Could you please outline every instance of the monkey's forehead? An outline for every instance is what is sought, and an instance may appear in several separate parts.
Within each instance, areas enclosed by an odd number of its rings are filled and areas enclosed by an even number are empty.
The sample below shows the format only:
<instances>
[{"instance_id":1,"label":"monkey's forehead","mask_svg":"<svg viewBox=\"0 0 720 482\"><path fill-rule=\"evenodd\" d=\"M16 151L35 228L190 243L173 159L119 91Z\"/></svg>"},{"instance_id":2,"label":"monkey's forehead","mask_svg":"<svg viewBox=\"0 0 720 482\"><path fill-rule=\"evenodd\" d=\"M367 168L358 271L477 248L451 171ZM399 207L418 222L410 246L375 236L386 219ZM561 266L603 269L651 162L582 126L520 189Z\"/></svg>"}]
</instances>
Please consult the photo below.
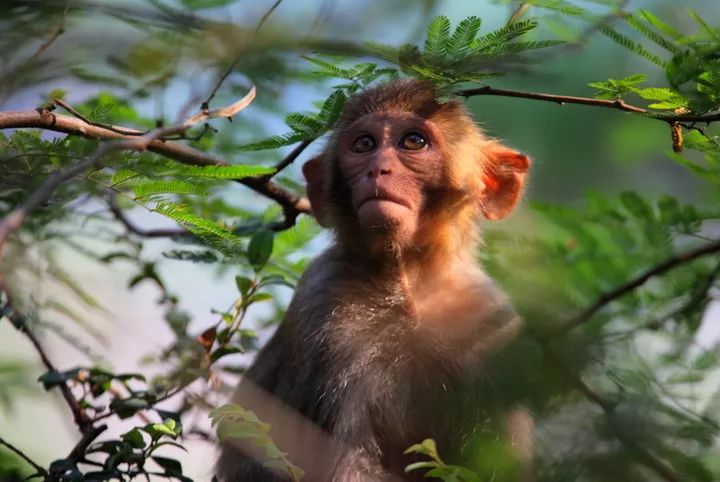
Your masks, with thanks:
<instances>
[{"instance_id":1,"label":"monkey's forehead","mask_svg":"<svg viewBox=\"0 0 720 482\"><path fill-rule=\"evenodd\" d=\"M432 129L432 120L413 112L389 110L382 110L365 114L361 116L347 125L339 129L340 133L375 124L401 123L406 124L411 124Z\"/></svg>"}]
</instances>

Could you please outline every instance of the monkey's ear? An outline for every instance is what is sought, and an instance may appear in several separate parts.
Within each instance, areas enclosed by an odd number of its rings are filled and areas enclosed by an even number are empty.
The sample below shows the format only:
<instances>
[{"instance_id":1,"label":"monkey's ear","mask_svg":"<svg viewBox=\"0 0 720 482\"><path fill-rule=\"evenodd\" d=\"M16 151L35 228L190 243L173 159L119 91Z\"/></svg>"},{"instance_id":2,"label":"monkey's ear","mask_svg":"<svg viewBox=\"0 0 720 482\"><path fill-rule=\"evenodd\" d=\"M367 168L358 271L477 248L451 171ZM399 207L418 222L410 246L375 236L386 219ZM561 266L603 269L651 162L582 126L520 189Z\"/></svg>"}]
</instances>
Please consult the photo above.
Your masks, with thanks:
<instances>
[{"instance_id":1,"label":"monkey's ear","mask_svg":"<svg viewBox=\"0 0 720 482\"><path fill-rule=\"evenodd\" d=\"M319 224L325 227L328 227L326 216L325 172L322 154L308 161L302 166L302 171L307 183L306 192L311 205L312 212Z\"/></svg>"},{"instance_id":2,"label":"monkey's ear","mask_svg":"<svg viewBox=\"0 0 720 482\"><path fill-rule=\"evenodd\" d=\"M527 156L500 144L495 144L486 150L487 162L483 176L483 191L481 201L482 214L489 220L498 220L508 215L518 202L525 186L527 174L531 161Z\"/></svg>"}]
</instances>

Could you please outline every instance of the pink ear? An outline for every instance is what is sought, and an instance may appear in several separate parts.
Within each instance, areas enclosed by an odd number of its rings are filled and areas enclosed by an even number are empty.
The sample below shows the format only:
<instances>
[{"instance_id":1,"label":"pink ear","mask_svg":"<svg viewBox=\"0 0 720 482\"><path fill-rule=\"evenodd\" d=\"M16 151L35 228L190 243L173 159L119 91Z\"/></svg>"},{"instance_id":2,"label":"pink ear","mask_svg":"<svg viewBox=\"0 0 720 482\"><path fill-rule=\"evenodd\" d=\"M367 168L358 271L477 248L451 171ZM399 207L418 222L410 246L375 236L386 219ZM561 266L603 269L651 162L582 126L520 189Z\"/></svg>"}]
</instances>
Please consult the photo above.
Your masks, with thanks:
<instances>
[{"instance_id":1,"label":"pink ear","mask_svg":"<svg viewBox=\"0 0 720 482\"><path fill-rule=\"evenodd\" d=\"M487 163L483 177L484 188L481 203L483 215L490 220L498 220L508 215L513 209L519 200L525 186L527 174L531 162L528 157L501 144L494 144L486 151Z\"/></svg>"},{"instance_id":2,"label":"pink ear","mask_svg":"<svg viewBox=\"0 0 720 482\"><path fill-rule=\"evenodd\" d=\"M307 195L310 202L313 214L320 225L328 227L326 216L325 170L324 167L323 156L321 155L309 160L303 165L302 170L304 176L307 182Z\"/></svg>"}]
</instances>

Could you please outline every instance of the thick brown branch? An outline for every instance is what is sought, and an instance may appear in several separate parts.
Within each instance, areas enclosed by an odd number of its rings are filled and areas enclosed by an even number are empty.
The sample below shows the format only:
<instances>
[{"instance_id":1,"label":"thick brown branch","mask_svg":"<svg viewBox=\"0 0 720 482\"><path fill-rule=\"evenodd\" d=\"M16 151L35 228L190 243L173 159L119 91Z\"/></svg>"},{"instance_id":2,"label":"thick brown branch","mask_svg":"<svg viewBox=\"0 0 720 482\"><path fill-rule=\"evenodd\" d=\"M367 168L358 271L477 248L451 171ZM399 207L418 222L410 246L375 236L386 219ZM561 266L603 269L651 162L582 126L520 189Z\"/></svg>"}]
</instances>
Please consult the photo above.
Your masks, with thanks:
<instances>
[{"instance_id":1,"label":"thick brown branch","mask_svg":"<svg viewBox=\"0 0 720 482\"><path fill-rule=\"evenodd\" d=\"M668 122L714 122L720 120L720 112L697 114L674 114L654 113L644 108L628 104L621 100L606 100L583 97L549 94L496 88L490 86L461 90L454 92L457 96L468 97L484 95L510 97L552 102L560 105L569 104L575 104L608 108L644 115L651 118Z\"/></svg>"},{"instance_id":2,"label":"thick brown branch","mask_svg":"<svg viewBox=\"0 0 720 482\"><path fill-rule=\"evenodd\" d=\"M116 130L110 130L101 126L90 125L78 118L54 113L44 110L26 110L28 111L0 112L0 130L12 128L38 128L100 140L138 140L138 135L123 135ZM228 162L201 151L180 143L155 139L146 144L147 150L183 163L197 166L230 165ZM310 213L309 201L284 189L271 181L255 178L245 178L236 181L281 204L284 210L293 214L292 219L301 213Z\"/></svg>"},{"instance_id":3,"label":"thick brown branch","mask_svg":"<svg viewBox=\"0 0 720 482\"><path fill-rule=\"evenodd\" d=\"M718 240L670 258L641 274L635 278L609 292L602 295L589 307L560 327L557 331L561 333L571 330L587 321L600 310L608 304L625 295L631 292L645 283L651 278L662 274L681 265L707 255L720 252L720 240Z\"/></svg>"}]
</instances>

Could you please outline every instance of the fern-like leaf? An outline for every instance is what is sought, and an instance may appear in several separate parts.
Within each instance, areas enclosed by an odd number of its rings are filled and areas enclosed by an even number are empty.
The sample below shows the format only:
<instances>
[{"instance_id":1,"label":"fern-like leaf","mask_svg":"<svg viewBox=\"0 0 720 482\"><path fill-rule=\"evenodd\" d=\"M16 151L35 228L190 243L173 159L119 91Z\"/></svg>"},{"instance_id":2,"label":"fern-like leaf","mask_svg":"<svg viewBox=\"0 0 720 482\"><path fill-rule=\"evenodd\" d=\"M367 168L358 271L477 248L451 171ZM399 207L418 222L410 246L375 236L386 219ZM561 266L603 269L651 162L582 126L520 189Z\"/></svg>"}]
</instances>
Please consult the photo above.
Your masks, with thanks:
<instances>
[{"instance_id":1,"label":"fern-like leaf","mask_svg":"<svg viewBox=\"0 0 720 482\"><path fill-rule=\"evenodd\" d=\"M238 241L238 238L231 232L224 227L210 220L203 218L192 213L184 206L165 202L161 202L155 206L154 211L171 219L182 225L191 232L200 236L205 236L209 233L224 240L231 241Z\"/></svg>"},{"instance_id":2,"label":"fern-like leaf","mask_svg":"<svg viewBox=\"0 0 720 482\"><path fill-rule=\"evenodd\" d=\"M237 150L241 152L265 150L272 149L276 149L280 147L291 145L305 140L309 137L298 132L291 132L286 134L274 136L259 142L252 143L244 145L238 147Z\"/></svg>"},{"instance_id":3,"label":"fern-like leaf","mask_svg":"<svg viewBox=\"0 0 720 482\"><path fill-rule=\"evenodd\" d=\"M677 41L683 38L683 34L666 23L660 19L651 12L646 10L641 9L636 13L656 29L662 32L666 35Z\"/></svg>"},{"instance_id":4,"label":"fern-like leaf","mask_svg":"<svg viewBox=\"0 0 720 482\"><path fill-rule=\"evenodd\" d=\"M501 28L480 37L473 42L472 46L472 50L481 51L507 43L523 35L537 27L538 23L532 20L525 20L507 25Z\"/></svg>"},{"instance_id":5,"label":"fern-like leaf","mask_svg":"<svg viewBox=\"0 0 720 482\"><path fill-rule=\"evenodd\" d=\"M604 25L599 28L602 33L618 44L626 48L634 53L643 57L659 66L664 66L664 62L658 57L650 52L641 45L635 42L631 39L621 34L608 26Z\"/></svg>"},{"instance_id":6,"label":"fern-like leaf","mask_svg":"<svg viewBox=\"0 0 720 482\"><path fill-rule=\"evenodd\" d=\"M667 39L662 35L650 28L638 18L632 15L627 15L625 20L629 25L653 42L672 53L678 53L681 49L671 41Z\"/></svg>"},{"instance_id":7,"label":"fern-like leaf","mask_svg":"<svg viewBox=\"0 0 720 482\"><path fill-rule=\"evenodd\" d=\"M327 127L331 127L338 119L342 111L344 105L347 100L345 93L340 90L336 90L330 95L321 108L318 117L324 122Z\"/></svg>"},{"instance_id":8,"label":"fern-like leaf","mask_svg":"<svg viewBox=\"0 0 720 482\"><path fill-rule=\"evenodd\" d=\"M113 187L118 185L126 181L136 177L140 175L137 171L130 169L124 168L116 170L111 179L111 186Z\"/></svg>"},{"instance_id":9,"label":"fern-like leaf","mask_svg":"<svg viewBox=\"0 0 720 482\"><path fill-rule=\"evenodd\" d=\"M316 74L324 76L342 78L350 80L354 77L351 70L343 69L321 58L317 57L303 56L304 59L320 68L320 70L315 72Z\"/></svg>"},{"instance_id":10,"label":"fern-like leaf","mask_svg":"<svg viewBox=\"0 0 720 482\"><path fill-rule=\"evenodd\" d=\"M150 196L162 194L175 194L198 195L204 195L208 192L201 187L193 184L177 180L161 181L154 180L149 182L145 182L131 186L135 195L135 199L138 199Z\"/></svg>"},{"instance_id":11,"label":"fern-like leaf","mask_svg":"<svg viewBox=\"0 0 720 482\"><path fill-rule=\"evenodd\" d=\"M442 60L446 56L451 26L449 18L445 16L438 16L432 19L427 29L426 39L424 45L423 55L431 59Z\"/></svg>"},{"instance_id":12,"label":"fern-like leaf","mask_svg":"<svg viewBox=\"0 0 720 482\"><path fill-rule=\"evenodd\" d=\"M217 166L197 166L179 165L173 172L174 175L197 178L230 179L240 179L248 177L253 177L267 175L274 173L276 169L268 167L245 165Z\"/></svg>"},{"instance_id":13,"label":"fern-like leaf","mask_svg":"<svg viewBox=\"0 0 720 482\"><path fill-rule=\"evenodd\" d=\"M285 119L286 124L296 132L302 133L303 135L314 136L323 131L324 127L324 123L321 120L317 119L310 115L295 113L291 113L286 116Z\"/></svg>"},{"instance_id":14,"label":"fern-like leaf","mask_svg":"<svg viewBox=\"0 0 720 482\"><path fill-rule=\"evenodd\" d=\"M469 50L478 33L481 26L481 19L475 16L471 16L464 19L459 23L454 32L447 45L447 49L450 55L455 56L462 56Z\"/></svg>"}]
</instances>

